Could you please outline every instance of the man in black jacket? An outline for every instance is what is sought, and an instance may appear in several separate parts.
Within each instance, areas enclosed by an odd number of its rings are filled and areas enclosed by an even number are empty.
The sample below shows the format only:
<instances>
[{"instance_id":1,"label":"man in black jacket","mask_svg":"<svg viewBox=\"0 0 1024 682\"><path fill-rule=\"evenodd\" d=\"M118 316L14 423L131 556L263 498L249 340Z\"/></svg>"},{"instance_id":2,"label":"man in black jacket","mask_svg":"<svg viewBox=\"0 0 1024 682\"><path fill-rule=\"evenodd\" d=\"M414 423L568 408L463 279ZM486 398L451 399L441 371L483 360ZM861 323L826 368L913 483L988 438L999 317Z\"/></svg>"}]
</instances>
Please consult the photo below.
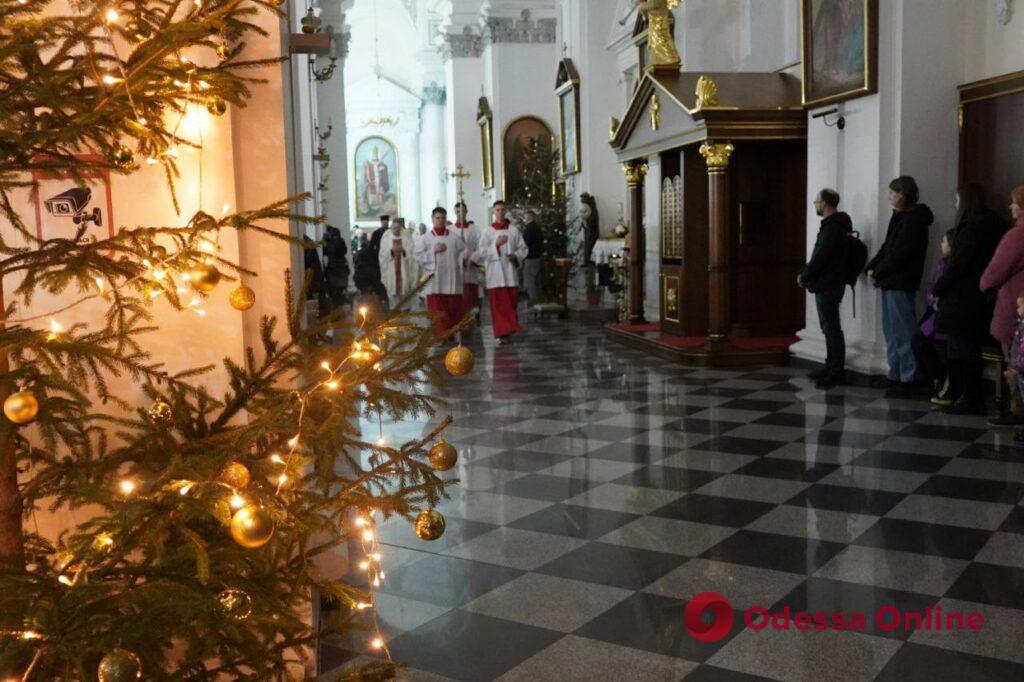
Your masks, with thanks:
<instances>
[{"instance_id":1,"label":"man in black jacket","mask_svg":"<svg viewBox=\"0 0 1024 682\"><path fill-rule=\"evenodd\" d=\"M917 369L911 341L918 327L915 305L915 295L922 277L929 238L929 228L935 217L927 206L919 202L918 186L912 177L902 176L890 182L888 194L890 203L894 208L883 245L865 268L866 273L875 286L882 290L882 317L889 369L890 388L886 392L887 397L910 396L917 392Z\"/></svg>"},{"instance_id":2,"label":"man in black jacket","mask_svg":"<svg viewBox=\"0 0 1024 682\"><path fill-rule=\"evenodd\" d=\"M840 196L834 189L825 188L820 191L813 203L817 214L822 220L811 257L798 276L797 284L814 294L820 324L826 345L826 356L825 367L810 374L817 388L829 388L845 383L845 339L840 320L839 307L844 295L845 287L843 266L845 261L848 236L852 230L852 223L849 215L838 210Z\"/></svg>"}]
</instances>

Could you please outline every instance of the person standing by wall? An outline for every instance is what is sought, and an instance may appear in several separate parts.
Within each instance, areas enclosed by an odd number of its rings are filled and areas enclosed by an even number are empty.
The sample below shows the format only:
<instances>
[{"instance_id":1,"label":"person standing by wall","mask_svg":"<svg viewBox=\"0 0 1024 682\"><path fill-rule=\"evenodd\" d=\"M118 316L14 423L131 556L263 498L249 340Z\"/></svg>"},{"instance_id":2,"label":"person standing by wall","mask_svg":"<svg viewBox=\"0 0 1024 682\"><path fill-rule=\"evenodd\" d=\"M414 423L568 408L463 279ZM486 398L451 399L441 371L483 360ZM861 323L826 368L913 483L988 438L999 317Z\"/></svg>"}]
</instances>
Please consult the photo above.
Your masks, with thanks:
<instances>
[{"instance_id":1,"label":"person standing by wall","mask_svg":"<svg viewBox=\"0 0 1024 682\"><path fill-rule=\"evenodd\" d=\"M542 255L544 238L541 226L536 221L536 215L534 211L528 210L523 213L523 238L527 247L527 252L523 269L524 289L531 306L541 303L543 299L542 292Z\"/></svg>"},{"instance_id":2,"label":"person standing by wall","mask_svg":"<svg viewBox=\"0 0 1024 682\"><path fill-rule=\"evenodd\" d=\"M882 293L882 318L889 368L890 387L886 392L886 397L904 397L913 395L917 390L917 369L911 342L918 327L915 305L915 295L920 285L929 241L929 226L933 223L934 215L926 205L919 202L919 190L916 182L911 176L900 176L889 183L888 198L893 210L883 245L866 266L865 271L869 279Z\"/></svg>"},{"instance_id":3,"label":"person standing by wall","mask_svg":"<svg viewBox=\"0 0 1024 682\"><path fill-rule=\"evenodd\" d=\"M953 234L947 270L935 283L932 292L938 300L935 321L936 332L947 335L947 372L949 379L949 390L945 401L953 401L945 410L955 414L984 414L982 343L988 335L990 308L980 288L980 278L991 260L1005 229L1004 223L988 206L984 188L973 182L958 189L956 196L957 226Z\"/></svg>"},{"instance_id":4,"label":"person standing by wall","mask_svg":"<svg viewBox=\"0 0 1024 682\"><path fill-rule=\"evenodd\" d=\"M826 342L826 359L824 367L810 374L817 388L826 389L845 383L845 339L840 320L839 308L845 292L844 269L847 241L852 230L852 222L848 214L838 210L840 195L834 189L824 188L818 194L813 203L817 214L822 220L811 257L798 276L797 283L814 295L820 326Z\"/></svg>"},{"instance_id":5,"label":"person standing by wall","mask_svg":"<svg viewBox=\"0 0 1024 682\"><path fill-rule=\"evenodd\" d=\"M1017 296L1024 290L1024 185L1015 188L1011 193L1012 202L1010 208L1014 225L1001 239L991 260L980 279L980 290L997 290L997 300L990 327L991 335L1002 344L1005 356L1009 358L1010 343L1012 339L1016 315L1015 304ZM1015 382L1010 381L1010 393L1015 409L1011 415L990 420L990 426L1012 426L1024 424L1024 414L1019 387L1015 388Z\"/></svg>"}]
</instances>

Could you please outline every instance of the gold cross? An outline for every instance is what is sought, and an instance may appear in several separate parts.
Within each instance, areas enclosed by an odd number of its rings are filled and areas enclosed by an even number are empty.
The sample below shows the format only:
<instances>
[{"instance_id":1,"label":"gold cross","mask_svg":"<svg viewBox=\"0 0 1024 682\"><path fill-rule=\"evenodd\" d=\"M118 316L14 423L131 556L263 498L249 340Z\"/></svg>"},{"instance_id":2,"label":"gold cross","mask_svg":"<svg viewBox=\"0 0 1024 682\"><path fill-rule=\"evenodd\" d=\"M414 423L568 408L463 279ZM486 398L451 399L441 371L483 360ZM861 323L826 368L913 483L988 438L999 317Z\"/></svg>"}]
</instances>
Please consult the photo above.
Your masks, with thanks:
<instances>
[{"instance_id":1,"label":"gold cross","mask_svg":"<svg viewBox=\"0 0 1024 682\"><path fill-rule=\"evenodd\" d=\"M464 187L463 187L465 179L471 177L471 174L467 172L461 164L458 164L456 170L458 172L450 173L450 177L455 178L457 182L457 186L458 200L464 203L465 201Z\"/></svg>"}]
</instances>

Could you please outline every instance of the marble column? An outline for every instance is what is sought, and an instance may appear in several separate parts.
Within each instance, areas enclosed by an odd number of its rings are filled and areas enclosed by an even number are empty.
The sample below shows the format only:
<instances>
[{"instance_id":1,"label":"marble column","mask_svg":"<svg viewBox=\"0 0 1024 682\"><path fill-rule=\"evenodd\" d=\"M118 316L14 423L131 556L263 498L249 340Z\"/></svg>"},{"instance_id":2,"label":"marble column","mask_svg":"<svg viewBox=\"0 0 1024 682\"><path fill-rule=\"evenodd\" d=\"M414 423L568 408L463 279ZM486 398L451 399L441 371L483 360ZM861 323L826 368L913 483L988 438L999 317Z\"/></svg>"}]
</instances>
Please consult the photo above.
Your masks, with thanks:
<instances>
[{"instance_id":1,"label":"marble column","mask_svg":"<svg viewBox=\"0 0 1024 682\"><path fill-rule=\"evenodd\" d=\"M481 182L482 174L482 159L477 122L477 106L484 84L484 69L481 57L483 50L482 36L473 26L467 25L460 30L453 27L443 35L444 40L439 48L445 67L446 104L444 121L446 144L446 173L453 172L458 164L472 176L465 182L466 196L470 218L479 223L486 221L486 211ZM446 204L450 209L457 199L457 183L449 178L446 187Z\"/></svg>"},{"instance_id":2,"label":"marble column","mask_svg":"<svg viewBox=\"0 0 1024 682\"><path fill-rule=\"evenodd\" d=\"M626 177L629 197L630 227L627 244L629 249L629 324L645 324L644 307L644 269L646 257L645 252L643 198L644 178L648 168L647 164L642 162L631 162L623 165L623 171Z\"/></svg>"},{"instance_id":3,"label":"marble column","mask_svg":"<svg viewBox=\"0 0 1024 682\"><path fill-rule=\"evenodd\" d=\"M728 188L727 173L729 158L734 148L730 142L709 142L701 144L700 151L706 162L709 182L709 260L708 271L709 325L707 341L710 348L727 341L729 326L729 259Z\"/></svg>"},{"instance_id":4,"label":"marble column","mask_svg":"<svg viewBox=\"0 0 1024 682\"><path fill-rule=\"evenodd\" d=\"M421 117L420 148L420 157L421 215L427 217L436 205L444 205L446 198L443 174L446 169L445 138L445 113L446 91L444 86L431 81L422 91L423 107Z\"/></svg>"}]
</instances>

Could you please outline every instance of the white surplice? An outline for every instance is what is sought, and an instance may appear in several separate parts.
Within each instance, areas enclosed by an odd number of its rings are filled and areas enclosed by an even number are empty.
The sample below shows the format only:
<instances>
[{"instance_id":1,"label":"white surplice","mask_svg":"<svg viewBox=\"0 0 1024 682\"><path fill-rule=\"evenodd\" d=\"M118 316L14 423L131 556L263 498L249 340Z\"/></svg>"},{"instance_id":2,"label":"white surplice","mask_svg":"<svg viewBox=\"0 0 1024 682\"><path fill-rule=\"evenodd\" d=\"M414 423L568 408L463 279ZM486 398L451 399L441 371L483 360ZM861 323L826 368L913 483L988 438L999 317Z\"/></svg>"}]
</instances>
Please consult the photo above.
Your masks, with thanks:
<instances>
[{"instance_id":1,"label":"white surplice","mask_svg":"<svg viewBox=\"0 0 1024 682\"><path fill-rule=\"evenodd\" d=\"M478 268L478 264L473 262L478 249L481 236L481 228L470 220L467 227L459 227L457 222L448 228L454 232L463 243L467 254L470 256L470 260L466 265L464 269L464 282L467 284L479 284L481 279L481 275Z\"/></svg>"},{"instance_id":2,"label":"white surplice","mask_svg":"<svg viewBox=\"0 0 1024 682\"><path fill-rule=\"evenodd\" d=\"M415 248L411 234L408 230L404 230L396 237L389 228L381 237L379 249L379 262L381 273L381 279L386 288L389 298L401 298L414 289L420 279L416 271ZM392 253L395 240L400 241L404 254L401 258L402 287L400 292L396 285L397 262Z\"/></svg>"},{"instance_id":3,"label":"white surplice","mask_svg":"<svg viewBox=\"0 0 1024 682\"><path fill-rule=\"evenodd\" d=\"M424 295L440 294L445 295L463 295L463 262L466 255L466 249L463 240L455 234L453 228L448 228L443 235L438 235L432 229L418 239L416 258L423 279L433 274L433 278L423 290ZM447 247L444 252L436 253L435 246L442 243Z\"/></svg>"},{"instance_id":4,"label":"white surplice","mask_svg":"<svg viewBox=\"0 0 1024 682\"><path fill-rule=\"evenodd\" d=\"M479 247L476 254L476 261L485 264L485 287L488 289L506 287L519 287L518 270L522 265L528 252L527 247L520 231L511 227L499 230L491 226L482 230ZM501 235L507 235L508 241L500 247L496 246L496 240ZM519 261L515 264L509 260L510 255L515 256Z\"/></svg>"}]
</instances>

